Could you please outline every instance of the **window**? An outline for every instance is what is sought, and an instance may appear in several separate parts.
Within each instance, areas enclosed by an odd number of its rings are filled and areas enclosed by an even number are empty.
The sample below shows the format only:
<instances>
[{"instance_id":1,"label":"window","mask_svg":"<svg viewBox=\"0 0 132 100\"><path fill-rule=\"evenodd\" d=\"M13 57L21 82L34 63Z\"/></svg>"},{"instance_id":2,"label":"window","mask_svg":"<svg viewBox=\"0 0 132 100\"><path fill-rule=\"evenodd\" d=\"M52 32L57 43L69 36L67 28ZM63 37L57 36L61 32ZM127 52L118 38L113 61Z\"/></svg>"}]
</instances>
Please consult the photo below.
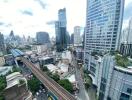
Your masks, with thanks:
<instances>
[{"instance_id":1,"label":"window","mask_svg":"<svg viewBox=\"0 0 132 100\"><path fill-rule=\"evenodd\" d=\"M127 92L131 94L132 93L132 89L131 88L127 88Z\"/></svg>"}]
</instances>

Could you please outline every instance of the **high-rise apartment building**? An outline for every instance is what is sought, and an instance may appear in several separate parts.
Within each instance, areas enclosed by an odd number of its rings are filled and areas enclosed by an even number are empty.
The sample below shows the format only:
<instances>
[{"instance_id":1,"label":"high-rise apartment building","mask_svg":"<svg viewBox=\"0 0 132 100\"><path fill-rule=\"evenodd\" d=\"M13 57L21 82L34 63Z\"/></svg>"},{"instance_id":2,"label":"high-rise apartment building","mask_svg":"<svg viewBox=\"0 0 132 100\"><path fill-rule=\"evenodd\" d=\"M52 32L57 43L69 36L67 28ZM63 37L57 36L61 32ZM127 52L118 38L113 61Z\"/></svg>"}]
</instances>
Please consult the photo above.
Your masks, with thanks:
<instances>
[{"instance_id":1,"label":"high-rise apartment building","mask_svg":"<svg viewBox=\"0 0 132 100\"><path fill-rule=\"evenodd\" d=\"M88 52L92 52L94 50L104 52L109 51L113 51L119 48L120 35L122 27L123 14L124 6L124 0L87 0L87 7L86 24L86 30L85 43L86 41L85 47L85 51Z\"/></svg>"},{"instance_id":2,"label":"high-rise apartment building","mask_svg":"<svg viewBox=\"0 0 132 100\"><path fill-rule=\"evenodd\" d=\"M5 48L4 43L4 38L3 33L2 35L0 31L0 52L4 52Z\"/></svg>"},{"instance_id":3,"label":"high-rise apartment building","mask_svg":"<svg viewBox=\"0 0 132 100\"><path fill-rule=\"evenodd\" d=\"M129 22L128 33L128 43L131 43L132 45L132 17Z\"/></svg>"},{"instance_id":4,"label":"high-rise apartment building","mask_svg":"<svg viewBox=\"0 0 132 100\"><path fill-rule=\"evenodd\" d=\"M81 43L81 35L80 37L81 31L81 27L79 26L75 26L74 29L74 45L80 45Z\"/></svg>"},{"instance_id":5,"label":"high-rise apartment building","mask_svg":"<svg viewBox=\"0 0 132 100\"><path fill-rule=\"evenodd\" d=\"M57 51L59 52L65 50L67 47L67 29L66 25L67 27L66 13L66 9L64 8L65 9L60 9L58 12L58 19L60 20L56 21L55 26L56 37L56 41Z\"/></svg>"},{"instance_id":6,"label":"high-rise apartment building","mask_svg":"<svg viewBox=\"0 0 132 100\"><path fill-rule=\"evenodd\" d=\"M130 44L132 44L132 17L129 21L128 27L123 30L121 35L121 39L120 43L125 43L123 42Z\"/></svg>"},{"instance_id":7,"label":"high-rise apartment building","mask_svg":"<svg viewBox=\"0 0 132 100\"><path fill-rule=\"evenodd\" d=\"M36 35L37 43L41 44L45 44L50 42L49 38L49 34L46 32L37 32Z\"/></svg>"}]
</instances>

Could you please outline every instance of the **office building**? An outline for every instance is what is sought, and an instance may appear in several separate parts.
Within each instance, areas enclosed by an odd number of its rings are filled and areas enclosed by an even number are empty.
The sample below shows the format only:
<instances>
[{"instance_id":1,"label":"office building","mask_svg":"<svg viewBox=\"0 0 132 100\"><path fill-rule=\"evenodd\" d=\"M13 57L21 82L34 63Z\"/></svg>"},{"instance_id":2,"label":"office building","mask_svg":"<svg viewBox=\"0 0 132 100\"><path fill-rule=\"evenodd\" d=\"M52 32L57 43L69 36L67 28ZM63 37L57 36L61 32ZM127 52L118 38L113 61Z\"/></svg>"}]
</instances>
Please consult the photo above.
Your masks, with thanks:
<instances>
[{"instance_id":1,"label":"office building","mask_svg":"<svg viewBox=\"0 0 132 100\"><path fill-rule=\"evenodd\" d=\"M102 54L109 51L114 51L118 49L119 49L120 35L121 30L122 26L122 22L124 7L124 0L118 0L120 1L114 0L110 1L94 0L87 0L87 14L86 23L85 34L84 55L84 59L85 67L90 67L88 66L89 62L89 55L90 57L92 53L96 51L97 52L101 55Z\"/></svg>"},{"instance_id":2,"label":"office building","mask_svg":"<svg viewBox=\"0 0 132 100\"><path fill-rule=\"evenodd\" d=\"M76 46L81 44L81 35L80 37L81 31L81 27L79 26L75 26L74 29L74 45Z\"/></svg>"},{"instance_id":3,"label":"office building","mask_svg":"<svg viewBox=\"0 0 132 100\"><path fill-rule=\"evenodd\" d=\"M70 43L73 44L74 44L74 34L71 34Z\"/></svg>"},{"instance_id":4,"label":"office building","mask_svg":"<svg viewBox=\"0 0 132 100\"><path fill-rule=\"evenodd\" d=\"M129 22L128 33L128 43L131 43L132 45L132 17Z\"/></svg>"},{"instance_id":5,"label":"office building","mask_svg":"<svg viewBox=\"0 0 132 100\"><path fill-rule=\"evenodd\" d=\"M132 44L132 17L129 21L128 27L126 28L122 31L121 40L120 44L126 42L124 43Z\"/></svg>"},{"instance_id":6,"label":"office building","mask_svg":"<svg viewBox=\"0 0 132 100\"><path fill-rule=\"evenodd\" d=\"M123 30L121 34L121 39L120 44L126 42L128 42L128 28L127 28Z\"/></svg>"},{"instance_id":7,"label":"office building","mask_svg":"<svg viewBox=\"0 0 132 100\"><path fill-rule=\"evenodd\" d=\"M114 0L110 1L106 0L87 0L87 9L86 20L85 41L85 51L88 52L92 52L94 50L103 52L112 51L119 49L120 33L121 33L122 25L123 16L124 6L124 0Z\"/></svg>"},{"instance_id":8,"label":"office building","mask_svg":"<svg viewBox=\"0 0 132 100\"><path fill-rule=\"evenodd\" d=\"M128 42L124 43L126 42L122 43L121 42L120 49L120 53L124 56L130 56L132 59L132 43L126 43Z\"/></svg>"},{"instance_id":9,"label":"office building","mask_svg":"<svg viewBox=\"0 0 132 100\"><path fill-rule=\"evenodd\" d=\"M47 32L37 32L36 35L37 43L40 44L45 44L50 42L49 35Z\"/></svg>"},{"instance_id":10,"label":"office building","mask_svg":"<svg viewBox=\"0 0 132 100\"><path fill-rule=\"evenodd\" d=\"M117 66L115 59L115 57L108 54L105 54L111 51L119 50L120 48L120 41L122 25L124 6L124 0L87 0L87 11L86 22L84 47L84 68L89 71L89 75L92 79L95 86L97 86L97 95L99 100L131 100L131 96L129 95L130 97L127 96L127 91L122 89L124 88L128 88L129 84L130 86L131 78L126 86L125 84L125 80L120 80L118 81L118 77L115 79L115 77L118 75L122 79L128 74L127 70L128 72L129 67L125 68L122 68L122 66ZM120 71L121 67L123 71ZM125 97L130 99L124 99ZM125 71L126 73L122 72ZM118 82L116 83L115 80Z\"/></svg>"},{"instance_id":11,"label":"office building","mask_svg":"<svg viewBox=\"0 0 132 100\"><path fill-rule=\"evenodd\" d=\"M58 12L58 18L59 20L55 22L55 26L56 38L56 47L58 52L64 51L67 47L67 29L66 25L67 27L66 13L66 9L64 8L65 9L60 9Z\"/></svg>"},{"instance_id":12,"label":"office building","mask_svg":"<svg viewBox=\"0 0 132 100\"><path fill-rule=\"evenodd\" d=\"M3 33L2 35L0 31L0 52L4 52L5 51L4 38Z\"/></svg>"}]
</instances>

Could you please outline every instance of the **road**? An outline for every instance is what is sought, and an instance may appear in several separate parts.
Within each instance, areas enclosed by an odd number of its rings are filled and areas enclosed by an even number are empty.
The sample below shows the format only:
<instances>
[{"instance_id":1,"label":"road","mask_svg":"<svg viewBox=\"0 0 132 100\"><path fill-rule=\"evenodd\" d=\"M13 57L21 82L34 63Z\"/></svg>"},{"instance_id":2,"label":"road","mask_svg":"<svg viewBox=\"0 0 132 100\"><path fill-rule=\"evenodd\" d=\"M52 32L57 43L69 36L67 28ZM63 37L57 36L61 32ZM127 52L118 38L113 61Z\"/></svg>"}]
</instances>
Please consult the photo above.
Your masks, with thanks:
<instances>
[{"instance_id":1,"label":"road","mask_svg":"<svg viewBox=\"0 0 132 100\"><path fill-rule=\"evenodd\" d=\"M22 57L21 56L21 60L32 72L32 74L33 72L35 76L45 85L48 89L49 90L57 96L59 100L76 100L72 95L57 83L52 79L47 76L47 75L37 68L36 68L34 64L28 61L26 58Z\"/></svg>"},{"instance_id":2,"label":"road","mask_svg":"<svg viewBox=\"0 0 132 100\"><path fill-rule=\"evenodd\" d=\"M82 80L81 72L78 65L76 60L75 59L74 55L72 56L73 58L73 64L75 67L75 75L77 82L78 80L79 89L79 93L76 95L78 95L78 99L81 100L90 100L88 94L85 89L85 87L83 83L83 78Z\"/></svg>"}]
</instances>

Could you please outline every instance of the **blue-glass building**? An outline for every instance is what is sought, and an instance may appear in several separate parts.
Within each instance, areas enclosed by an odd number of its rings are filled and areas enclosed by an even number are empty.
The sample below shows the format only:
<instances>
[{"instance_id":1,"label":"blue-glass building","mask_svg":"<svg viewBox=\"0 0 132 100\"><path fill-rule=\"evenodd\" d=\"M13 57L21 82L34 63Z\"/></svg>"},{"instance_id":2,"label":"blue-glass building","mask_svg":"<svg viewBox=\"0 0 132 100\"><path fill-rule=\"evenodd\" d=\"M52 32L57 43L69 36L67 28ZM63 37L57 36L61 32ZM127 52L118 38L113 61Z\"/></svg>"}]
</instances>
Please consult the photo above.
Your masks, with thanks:
<instances>
[{"instance_id":1,"label":"blue-glass building","mask_svg":"<svg viewBox=\"0 0 132 100\"><path fill-rule=\"evenodd\" d=\"M124 0L87 0L87 8L86 25L86 30L85 42L86 42L85 46L85 50L88 52L92 52L94 50L104 52L109 51L113 51L119 49L119 45L120 37L122 26L123 15L124 5Z\"/></svg>"},{"instance_id":2,"label":"blue-glass building","mask_svg":"<svg viewBox=\"0 0 132 100\"><path fill-rule=\"evenodd\" d=\"M59 52L64 51L67 47L67 29L66 25L67 27L66 13L66 9L64 8L65 9L60 9L58 12L58 16L59 20L55 22L55 26L56 38L56 43L57 51Z\"/></svg>"},{"instance_id":3,"label":"blue-glass building","mask_svg":"<svg viewBox=\"0 0 132 100\"><path fill-rule=\"evenodd\" d=\"M50 43L49 34L46 32L37 32L36 35L37 43L39 44L43 44Z\"/></svg>"},{"instance_id":4,"label":"blue-glass building","mask_svg":"<svg viewBox=\"0 0 132 100\"><path fill-rule=\"evenodd\" d=\"M4 52L5 50L4 42L4 38L3 33L2 35L0 31L0 52Z\"/></svg>"}]
</instances>

